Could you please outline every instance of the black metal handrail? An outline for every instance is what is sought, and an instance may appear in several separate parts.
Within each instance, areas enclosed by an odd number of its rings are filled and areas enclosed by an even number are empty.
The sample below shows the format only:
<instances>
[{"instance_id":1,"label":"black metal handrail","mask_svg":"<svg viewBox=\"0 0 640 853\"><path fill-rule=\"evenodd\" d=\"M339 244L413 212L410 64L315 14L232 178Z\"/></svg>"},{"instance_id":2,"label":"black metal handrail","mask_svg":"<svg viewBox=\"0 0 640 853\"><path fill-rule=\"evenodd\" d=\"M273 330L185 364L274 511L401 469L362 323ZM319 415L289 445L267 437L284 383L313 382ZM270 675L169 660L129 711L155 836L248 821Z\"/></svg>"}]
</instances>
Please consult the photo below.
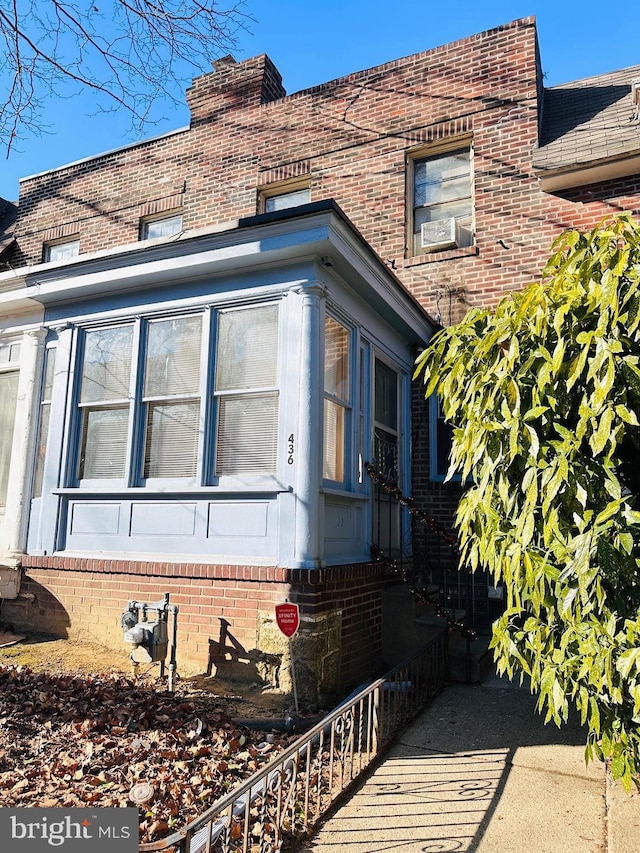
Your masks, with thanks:
<instances>
[{"instance_id":1,"label":"black metal handrail","mask_svg":"<svg viewBox=\"0 0 640 853\"><path fill-rule=\"evenodd\" d=\"M445 620L449 628L457 632L467 640L474 640L478 633L462 619L456 617L456 610L461 610L459 596L453 611L433 595L429 593L422 582L417 582L420 573L416 571L416 563L415 559L408 565L400 552L400 560L388 551L380 547L380 542L375 542L371 549L373 559L389 567L398 574L414 597L426 604L431 608L436 616ZM418 507L414 499L403 494L395 479L391 479L377 467L367 461L365 468L369 476L379 489L398 505L405 507L414 519L427 525L448 547L451 559L455 562L455 569L459 572L464 571L459 568L460 550L457 536L431 515ZM473 611L473 596L467 591L466 599ZM439 586L448 587L447 569L444 569L445 579ZM470 572L466 571L467 579Z\"/></svg>"}]
</instances>

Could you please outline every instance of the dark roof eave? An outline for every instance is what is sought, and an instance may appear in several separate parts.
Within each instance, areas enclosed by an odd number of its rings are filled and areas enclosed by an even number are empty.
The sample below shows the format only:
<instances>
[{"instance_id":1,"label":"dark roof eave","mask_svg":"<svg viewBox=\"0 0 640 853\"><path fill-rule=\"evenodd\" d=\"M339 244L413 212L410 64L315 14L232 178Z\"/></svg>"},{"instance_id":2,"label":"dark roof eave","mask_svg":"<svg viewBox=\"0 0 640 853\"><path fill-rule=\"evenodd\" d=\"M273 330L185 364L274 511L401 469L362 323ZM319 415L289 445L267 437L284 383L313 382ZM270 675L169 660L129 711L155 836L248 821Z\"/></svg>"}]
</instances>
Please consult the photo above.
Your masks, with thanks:
<instances>
[{"instance_id":1,"label":"dark roof eave","mask_svg":"<svg viewBox=\"0 0 640 853\"><path fill-rule=\"evenodd\" d=\"M640 173L640 148L617 156L547 168L540 164L536 164L534 154L533 163L533 172L540 181L541 187L545 192L550 192L593 184Z\"/></svg>"}]
</instances>

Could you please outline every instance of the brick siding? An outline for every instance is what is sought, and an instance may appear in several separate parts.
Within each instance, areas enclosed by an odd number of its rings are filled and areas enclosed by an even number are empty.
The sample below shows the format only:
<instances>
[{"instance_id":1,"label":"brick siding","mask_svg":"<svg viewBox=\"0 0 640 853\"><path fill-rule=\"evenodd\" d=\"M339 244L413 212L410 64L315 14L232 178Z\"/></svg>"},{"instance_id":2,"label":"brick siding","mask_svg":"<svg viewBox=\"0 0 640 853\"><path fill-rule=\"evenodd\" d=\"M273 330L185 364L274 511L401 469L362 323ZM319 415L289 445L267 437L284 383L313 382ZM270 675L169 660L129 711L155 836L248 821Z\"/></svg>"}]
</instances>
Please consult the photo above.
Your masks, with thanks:
<instances>
[{"instance_id":1,"label":"brick siding","mask_svg":"<svg viewBox=\"0 0 640 853\"><path fill-rule=\"evenodd\" d=\"M192 113L191 127L22 181L14 266L41 262L43 242L55 234L79 234L81 253L107 249L138 241L140 216L181 207L184 229L210 226L256 213L259 188L271 183L308 175L312 201L333 197L371 245L427 309L448 324L458 321L472 305L493 305L502 296L538 277L553 239L567 226L589 228L612 210L640 211L640 179L633 177L554 194L543 193L532 168L532 153L538 141L540 74L534 19L529 18L286 96L275 65L264 55L240 63L218 62L215 71L195 80L187 96ZM69 623L110 643L121 643L116 620L128 598L154 600L168 590L181 608L181 642L187 655L202 667L218 617L233 613L233 631L243 645L254 647L258 612L289 594L312 616L331 608L342 610L342 683L354 682L375 669L381 653L381 593L389 581L376 566L341 567L303 574L276 569L79 560L28 557L24 590L35 592L41 627L67 631ZM411 258L406 249L407 158L414 151L458 136L472 139L476 246ZM457 488L430 483L428 467L428 418L416 402L421 432L414 444L413 492L438 519L450 523Z\"/></svg>"}]
</instances>

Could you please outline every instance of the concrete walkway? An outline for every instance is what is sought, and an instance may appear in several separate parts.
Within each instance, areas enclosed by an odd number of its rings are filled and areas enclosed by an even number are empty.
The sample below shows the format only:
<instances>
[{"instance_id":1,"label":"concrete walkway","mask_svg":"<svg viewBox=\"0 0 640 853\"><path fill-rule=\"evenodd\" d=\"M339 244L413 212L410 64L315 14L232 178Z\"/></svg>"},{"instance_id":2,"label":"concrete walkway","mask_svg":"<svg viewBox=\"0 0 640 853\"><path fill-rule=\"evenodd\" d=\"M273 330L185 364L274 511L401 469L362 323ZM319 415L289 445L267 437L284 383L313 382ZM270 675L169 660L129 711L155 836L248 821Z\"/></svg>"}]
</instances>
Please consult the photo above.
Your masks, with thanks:
<instances>
[{"instance_id":1,"label":"concrete walkway","mask_svg":"<svg viewBox=\"0 0 640 853\"><path fill-rule=\"evenodd\" d=\"M498 853L640 853L640 794L625 795L622 788L607 781L603 764L584 766L584 732L576 724L557 729L553 723L544 726L529 691L493 676L480 686L453 685L446 688L403 734L380 766L302 849L308 853Z\"/></svg>"}]
</instances>

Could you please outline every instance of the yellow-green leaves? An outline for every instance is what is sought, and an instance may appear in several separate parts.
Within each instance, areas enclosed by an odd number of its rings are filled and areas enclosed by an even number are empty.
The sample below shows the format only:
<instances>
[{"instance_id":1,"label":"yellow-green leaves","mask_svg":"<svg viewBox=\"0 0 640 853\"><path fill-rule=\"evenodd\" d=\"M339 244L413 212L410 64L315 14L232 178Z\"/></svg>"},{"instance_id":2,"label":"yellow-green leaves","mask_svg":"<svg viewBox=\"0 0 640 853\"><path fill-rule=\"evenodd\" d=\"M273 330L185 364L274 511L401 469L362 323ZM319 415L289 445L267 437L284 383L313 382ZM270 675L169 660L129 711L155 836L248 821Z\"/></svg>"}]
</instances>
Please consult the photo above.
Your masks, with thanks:
<instances>
[{"instance_id":1,"label":"yellow-green leaves","mask_svg":"<svg viewBox=\"0 0 640 853\"><path fill-rule=\"evenodd\" d=\"M626 214L606 221L586 235L573 230L558 237L541 281L500 301L494 312L475 308L460 325L441 331L417 361L416 375L423 378L426 394L439 393L446 417L456 425L450 468L475 484L466 491L457 515L463 554L472 568L490 572L505 583L508 610L495 626L492 644L500 672L528 674L548 719L565 720L569 696L590 728L587 755L610 758L613 773L627 785L640 771L640 226Z\"/></svg>"}]
</instances>

